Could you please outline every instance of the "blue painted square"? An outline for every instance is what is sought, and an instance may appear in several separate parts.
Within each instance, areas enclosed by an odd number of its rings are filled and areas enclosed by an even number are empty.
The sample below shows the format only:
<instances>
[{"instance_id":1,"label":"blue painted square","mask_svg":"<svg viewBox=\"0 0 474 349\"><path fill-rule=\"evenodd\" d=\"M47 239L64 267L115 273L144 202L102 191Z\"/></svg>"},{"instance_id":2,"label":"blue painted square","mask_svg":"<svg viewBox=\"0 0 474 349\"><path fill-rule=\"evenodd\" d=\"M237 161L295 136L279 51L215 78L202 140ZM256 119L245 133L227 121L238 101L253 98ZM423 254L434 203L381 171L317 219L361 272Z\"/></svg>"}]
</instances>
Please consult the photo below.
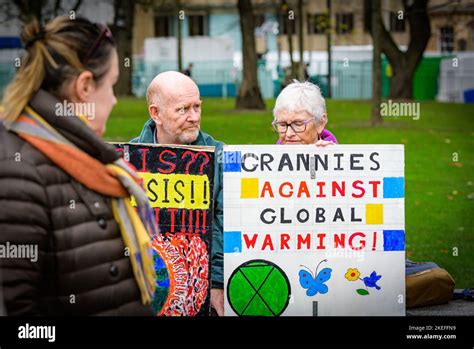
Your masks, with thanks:
<instances>
[{"instance_id":1,"label":"blue painted square","mask_svg":"<svg viewBox=\"0 0 474 349\"><path fill-rule=\"evenodd\" d=\"M239 231L228 231L224 232L224 253L238 253L242 251L242 243L241 232Z\"/></svg>"},{"instance_id":2,"label":"blue painted square","mask_svg":"<svg viewBox=\"0 0 474 349\"><path fill-rule=\"evenodd\" d=\"M225 151L224 154L224 162L223 171L226 172L241 172L241 152L239 151L231 152Z\"/></svg>"},{"instance_id":3,"label":"blue painted square","mask_svg":"<svg viewBox=\"0 0 474 349\"><path fill-rule=\"evenodd\" d=\"M383 230L384 240L384 251L404 251L405 249L405 234L404 230Z\"/></svg>"},{"instance_id":4,"label":"blue painted square","mask_svg":"<svg viewBox=\"0 0 474 349\"><path fill-rule=\"evenodd\" d=\"M386 198L403 198L404 196L404 177L384 177L383 180L383 197Z\"/></svg>"}]
</instances>

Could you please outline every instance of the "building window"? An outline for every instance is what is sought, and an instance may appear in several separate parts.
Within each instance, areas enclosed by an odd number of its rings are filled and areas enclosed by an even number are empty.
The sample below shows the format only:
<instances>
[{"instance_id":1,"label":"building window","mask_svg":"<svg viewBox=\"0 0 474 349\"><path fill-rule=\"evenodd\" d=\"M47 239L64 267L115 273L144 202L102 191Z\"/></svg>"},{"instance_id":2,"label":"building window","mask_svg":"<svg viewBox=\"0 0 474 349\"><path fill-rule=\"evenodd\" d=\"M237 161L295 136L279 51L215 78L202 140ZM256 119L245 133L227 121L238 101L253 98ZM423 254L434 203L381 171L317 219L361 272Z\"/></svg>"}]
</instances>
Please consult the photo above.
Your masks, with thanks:
<instances>
[{"instance_id":1,"label":"building window","mask_svg":"<svg viewBox=\"0 0 474 349\"><path fill-rule=\"evenodd\" d=\"M189 17L188 15L189 32L189 36L203 36L208 35L207 24L207 16L203 15L190 15Z\"/></svg>"},{"instance_id":2,"label":"building window","mask_svg":"<svg viewBox=\"0 0 474 349\"><path fill-rule=\"evenodd\" d=\"M327 18L327 14L320 13L318 14L308 14L307 17L307 30L308 34L325 34L328 22Z\"/></svg>"},{"instance_id":3,"label":"building window","mask_svg":"<svg viewBox=\"0 0 474 349\"><path fill-rule=\"evenodd\" d=\"M339 34L344 34L352 32L353 28L353 13L340 13L336 14L336 32Z\"/></svg>"},{"instance_id":4,"label":"building window","mask_svg":"<svg viewBox=\"0 0 474 349\"><path fill-rule=\"evenodd\" d=\"M405 20L404 18L402 19L399 18L398 12L392 12L391 10L390 15L390 31L393 32L405 32Z\"/></svg>"},{"instance_id":5,"label":"building window","mask_svg":"<svg viewBox=\"0 0 474 349\"><path fill-rule=\"evenodd\" d=\"M173 23L173 17L171 16L165 16L161 15L163 16L156 16L155 19L155 36L158 37L169 37L174 36Z\"/></svg>"},{"instance_id":6,"label":"building window","mask_svg":"<svg viewBox=\"0 0 474 349\"><path fill-rule=\"evenodd\" d=\"M283 13L280 17L280 21L279 26L280 29L279 34L281 35L285 35L289 33L294 34L296 34L296 19L289 19L287 13Z\"/></svg>"},{"instance_id":7,"label":"building window","mask_svg":"<svg viewBox=\"0 0 474 349\"><path fill-rule=\"evenodd\" d=\"M440 30L440 48L441 52L452 52L454 48L454 38L453 27L451 26L447 26L445 27L441 27Z\"/></svg>"}]
</instances>

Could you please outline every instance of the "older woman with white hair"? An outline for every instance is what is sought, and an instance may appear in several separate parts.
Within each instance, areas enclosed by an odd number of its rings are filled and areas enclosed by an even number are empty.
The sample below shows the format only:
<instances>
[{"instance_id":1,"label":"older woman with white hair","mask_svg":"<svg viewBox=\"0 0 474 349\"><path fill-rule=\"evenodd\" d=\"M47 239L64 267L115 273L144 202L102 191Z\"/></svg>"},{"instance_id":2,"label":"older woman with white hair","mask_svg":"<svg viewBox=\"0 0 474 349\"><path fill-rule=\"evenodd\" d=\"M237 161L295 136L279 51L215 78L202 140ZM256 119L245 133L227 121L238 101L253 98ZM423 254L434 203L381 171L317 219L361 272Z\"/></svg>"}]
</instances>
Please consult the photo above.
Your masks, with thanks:
<instances>
[{"instance_id":1,"label":"older woman with white hair","mask_svg":"<svg viewBox=\"0 0 474 349\"><path fill-rule=\"evenodd\" d=\"M283 89L277 98L273 112L274 116L273 127L279 134L278 144L314 144L318 146L324 146L337 143L337 139L332 133L325 129L328 120L326 112L325 101L318 86L308 82L300 82L294 79L293 82Z\"/></svg>"}]
</instances>

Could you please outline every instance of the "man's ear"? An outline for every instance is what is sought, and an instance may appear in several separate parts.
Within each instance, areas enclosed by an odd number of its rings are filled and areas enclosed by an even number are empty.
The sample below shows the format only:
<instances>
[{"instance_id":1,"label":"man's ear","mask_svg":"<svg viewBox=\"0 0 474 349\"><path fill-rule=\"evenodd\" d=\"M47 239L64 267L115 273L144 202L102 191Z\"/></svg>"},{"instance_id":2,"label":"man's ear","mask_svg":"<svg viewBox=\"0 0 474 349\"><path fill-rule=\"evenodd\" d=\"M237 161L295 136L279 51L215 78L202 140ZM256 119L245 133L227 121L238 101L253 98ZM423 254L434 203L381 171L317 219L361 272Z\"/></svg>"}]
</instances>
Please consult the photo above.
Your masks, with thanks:
<instances>
[{"instance_id":1,"label":"man's ear","mask_svg":"<svg viewBox=\"0 0 474 349\"><path fill-rule=\"evenodd\" d=\"M162 124L161 118L160 115L160 110L158 105L154 104L150 104L148 107L149 114L150 116L156 124L161 126Z\"/></svg>"},{"instance_id":2,"label":"man's ear","mask_svg":"<svg viewBox=\"0 0 474 349\"><path fill-rule=\"evenodd\" d=\"M95 88L95 83L92 72L88 71L82 71L75 80L72 87L73 89L73 93L76 98L79 102L87 102L89 99Z\"/></svg>"}]
</instances>

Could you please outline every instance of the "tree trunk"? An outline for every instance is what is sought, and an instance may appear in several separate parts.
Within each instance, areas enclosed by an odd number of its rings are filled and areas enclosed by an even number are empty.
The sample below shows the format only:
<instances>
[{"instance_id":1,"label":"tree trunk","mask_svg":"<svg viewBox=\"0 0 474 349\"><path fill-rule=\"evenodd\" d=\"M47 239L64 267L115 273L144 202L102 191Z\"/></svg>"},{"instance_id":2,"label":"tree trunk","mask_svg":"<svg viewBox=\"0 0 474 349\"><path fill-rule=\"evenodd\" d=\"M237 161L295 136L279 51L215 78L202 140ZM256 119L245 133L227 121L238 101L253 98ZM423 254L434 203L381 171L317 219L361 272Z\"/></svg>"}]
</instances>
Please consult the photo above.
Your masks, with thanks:
<instances>
[{"instance_id":1,"label":"tree trunk","mask_svg":"<svg viewBox=\"0 0 474 349\"><path fill-rule=\"evenodd\" d=\"M381 63L380 59L381 53L381 31L380 27L381 23L380 18L380 0L371 0L372 14L372 22L373 54L372 77L372 114L371 121L372 127L383 122L380 111L381 97Z\"/></svg>"},{"instance_id":2,"label":"tree trunk","mask_svg":"<svg viewBox=\"0 0 474 349\"><path fill-rule=\"evenodd\" d=\"M331 74L332 76L331 69L332 69L331 64L332 57L331 52L331 44L332 24L332 20L331 15L332 17L331 4L331 0L327 0L327 23L326 28L327 50L328 64L327 85L327 93L326 98L331 98L332 94L331 81Z\"/></svg>"},{"instance_id":3,"label":"tree trunk","mask_svg":"<svg viewBox=\"0 0 474 349\"><path fill-rule=\"evenodd\" d=\"M180 0L177 0L176 7L177 5L177 20L178 18L177 27L177 45L178 53L177 51L178 59L178 71L181 72L183 71L183 67L182 46L182 21L180 17L180 10L181 12L180 6L181 8Z\"/></svg>"},{"instance_id":4,"label":"tree trunk","mask_svg":"<svg viewBox=\"0 0 474 349\"><path fill-rule=\"evenodd\" d=\"M399 99L413 99L413 87L414 71L412 71L405 69L402 64L392 65L393 74L390 81L390 98Z\"/></svg>"},{"instance_id":5,"label":"tree trunk","mask_svg":"<svg viewBox=\"0 0 474 349\"><path fill-rule=\"evenodd\" d=\"M266 109L259 88L257 74L257 58L255 45L254 26L254 21L251 0L238 0L238 6L240 17L240 23L242 38L243 68L243 76L236 101L236 109Z\"/></svg>"},{"instance_id":6,"label":"tree trunk","mask_svg":"<svg viewBox=\"0 0 474 349\"><path fill-rule=\"evenodd\" d=\"M305 80L304 74L305 66L303 57L304 49L304 41L303 20L303 0L298 0L298 35L299 47L300 61L298 69L298 75L300 80L303 81Z\"/></svg>"},{"instance_id":7,"label":"tree trunk","mask_svg":"<svg viewBox=\"0 0 474 349\"><path fill-rule=\"evenodd\" d=\"M287 34L288 46L290 61L292 77L296 77L296 67L293 54L293 42L292 37L293 39L293 34L291 29L290 22L289 18L286 17L287 25Z\"/></svg>"},{"instance_id":8,"label":"tree trunk","mask_svg":"<svg viewBox=\"0 0 474 349\"><path fill-rule=\"evenodd\" d=\"M417 67L423 56L424 51L431 35L430 20L427 6L428 0L419 0L415 1L403 0L404 10L404 14L409 23L410 33L410 40L407 51L403 52L400 50L390 34L386 29L380 17L381 41L381 47L382 51L387 57L392 67L392 76L390 86L390 97L394 99L402 98L409 99L413 99L413 77ZM373 37L373 28L371 28L371 33Z\"/></svg>"},{"instance_id":9,"label":"tree trunk","mask_svg":"<svg viewBox=\"0 0 474 349\"><path fill-rule=\"evenodd\" d=\"M291 78L295 78L296 76L296 68L293 55L293 32L291 24L291 21L289 17L289 7L286 0L282 0L281 7L282 12L281 17L282 15L282 22L283 24L283 20L286 25L288 50L289 54L291 71Z\"/></svg>"},{"instance_id":10,"label":"tree trunk","mask_svg":"<svg viewBox=\"0 0 474 349\"><path fill-rule=\"evenodd\" d=\"M134 16L134 2L127 0L114 0L114 22L111 27L117 47L117 49L119 60L119 78L117 83L114 88L115 94L119 96L126 95L132 95L132 43L132 39Z\"/></svg>"}]
</instances>

